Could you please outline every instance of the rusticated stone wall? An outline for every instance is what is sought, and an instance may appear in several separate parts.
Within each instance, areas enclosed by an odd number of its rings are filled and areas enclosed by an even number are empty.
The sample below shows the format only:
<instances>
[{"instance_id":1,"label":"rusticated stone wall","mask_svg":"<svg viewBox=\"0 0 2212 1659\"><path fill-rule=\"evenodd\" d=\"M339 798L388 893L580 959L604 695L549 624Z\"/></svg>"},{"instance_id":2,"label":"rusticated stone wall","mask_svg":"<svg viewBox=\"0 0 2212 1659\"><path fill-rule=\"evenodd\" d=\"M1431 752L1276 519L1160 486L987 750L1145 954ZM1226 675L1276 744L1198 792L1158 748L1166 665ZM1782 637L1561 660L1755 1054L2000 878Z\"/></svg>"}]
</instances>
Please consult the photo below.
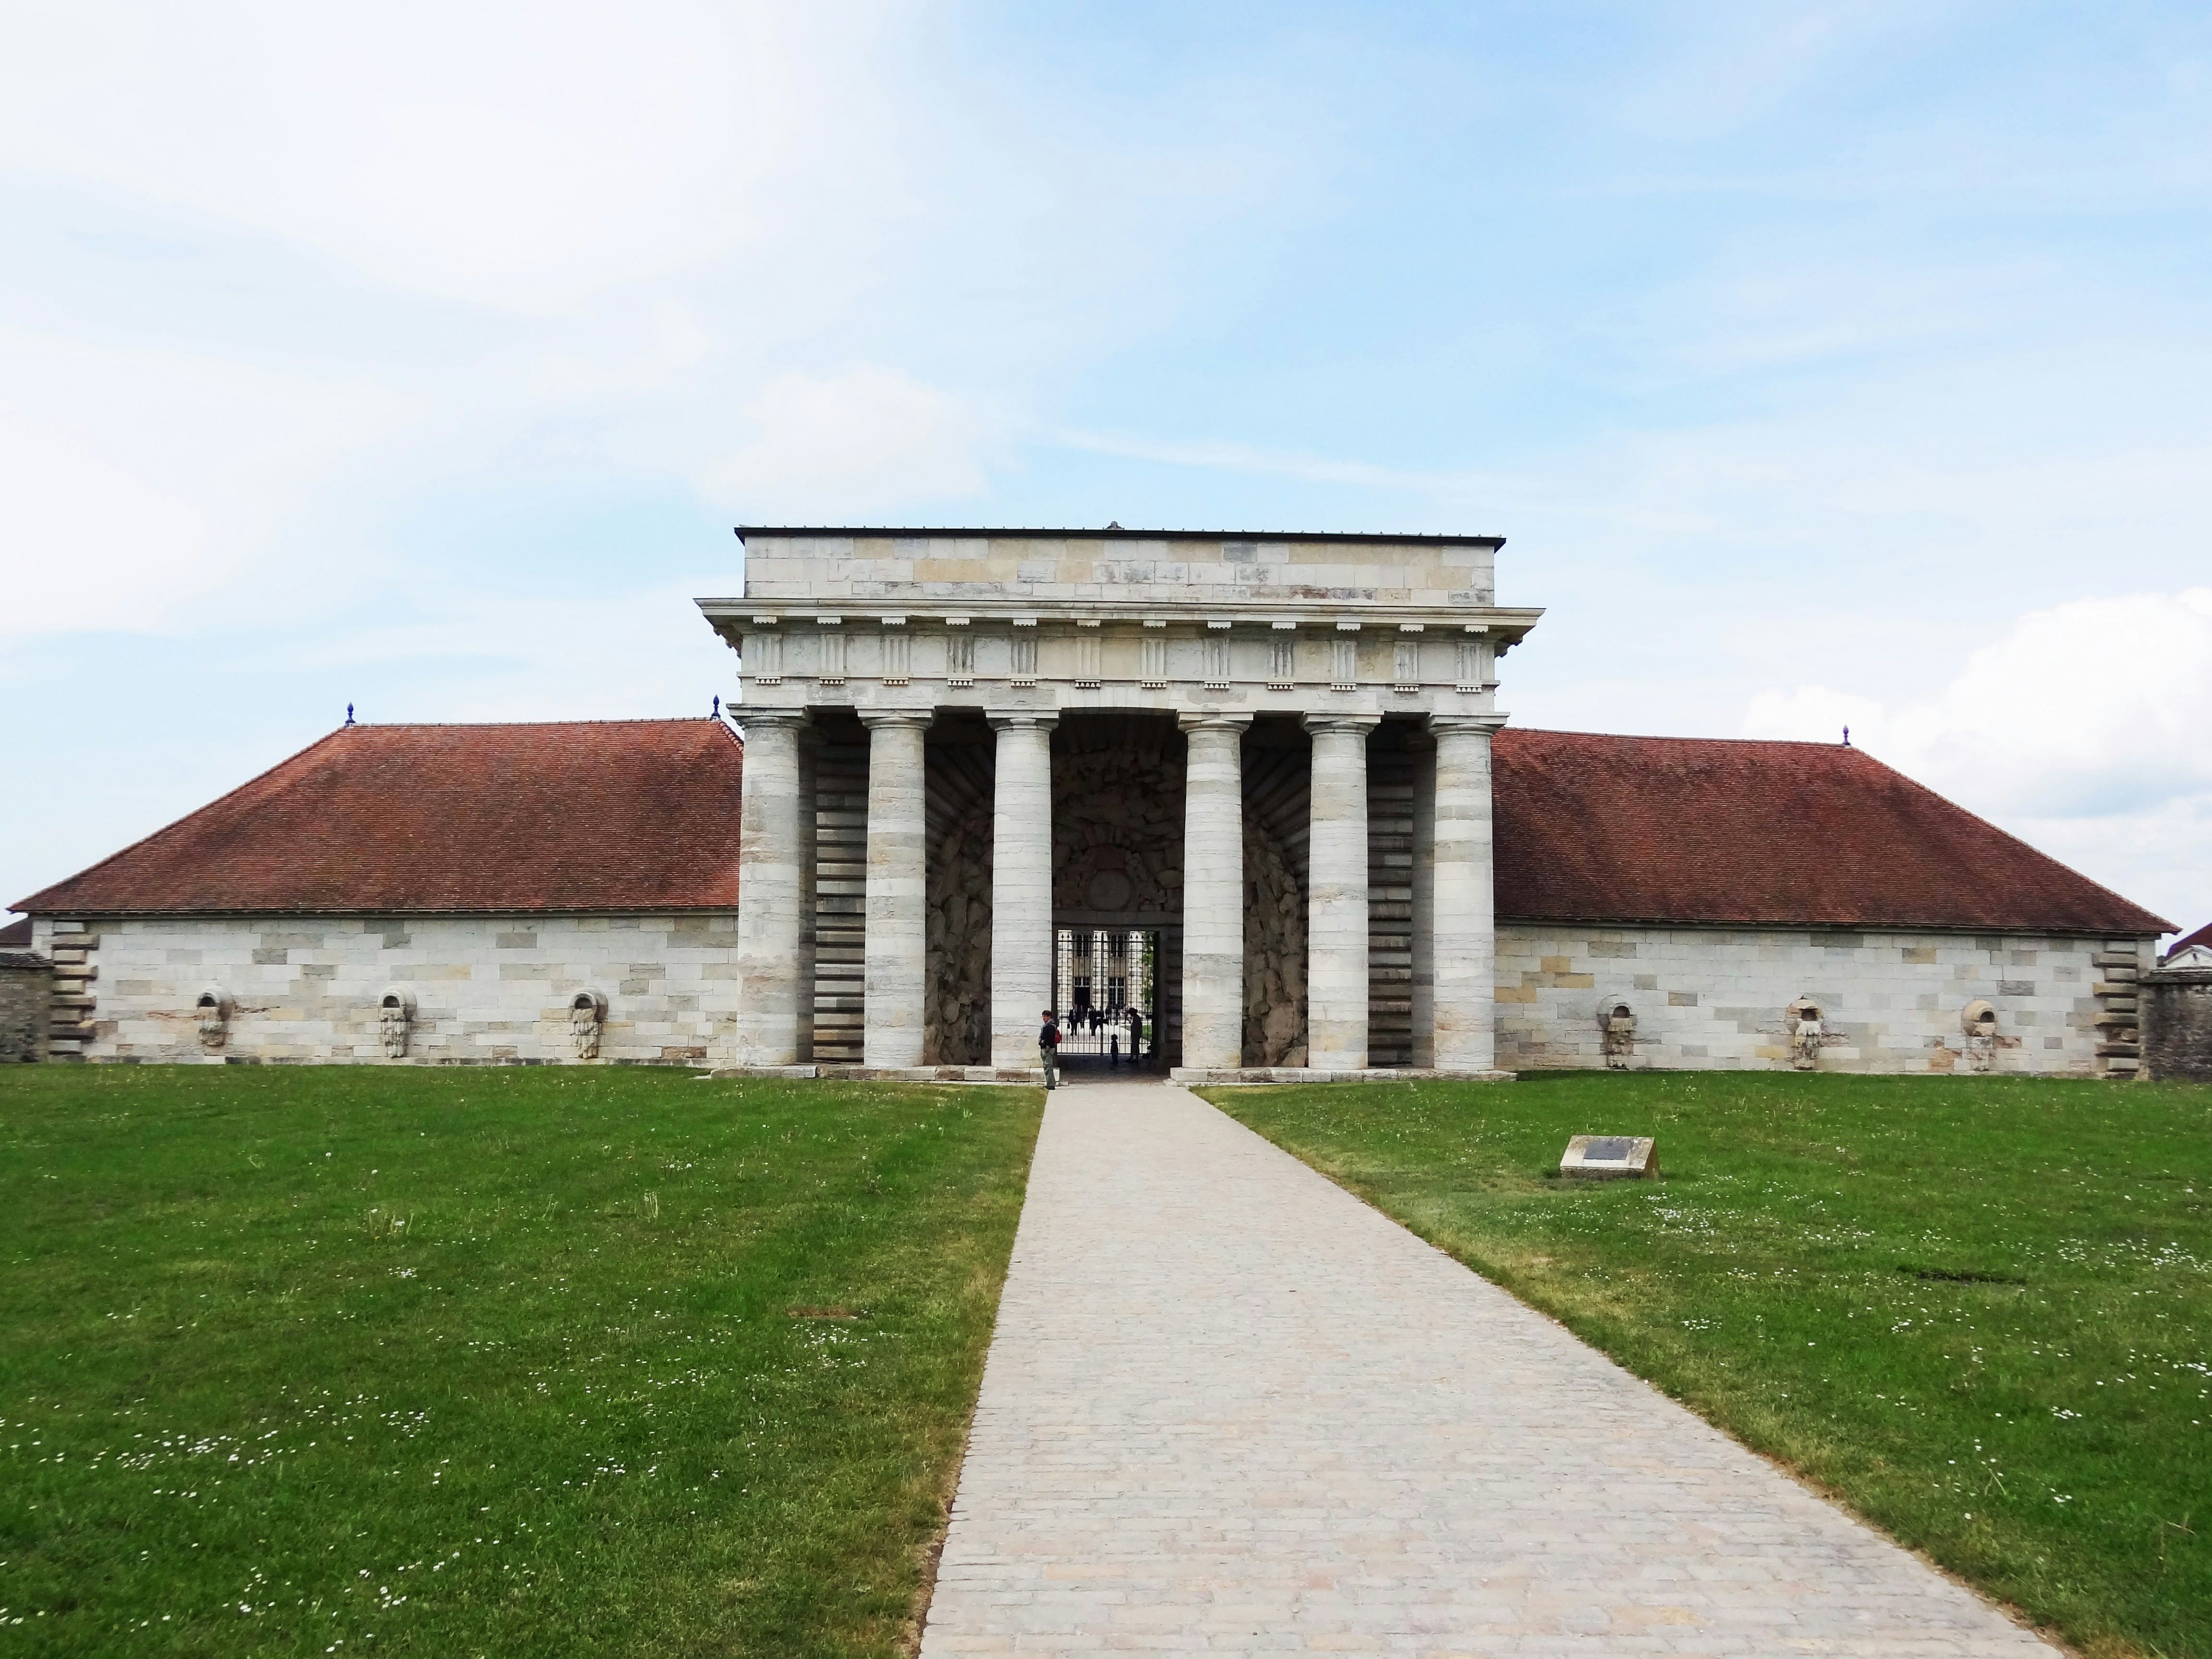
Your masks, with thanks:
<instances>
[{"instance_id":1,"label":"rusticated stone wall","mask_svg":"<svg viewBox=\"0 0 2212 1659\"><path fill-rule=\"evenodd\" d=\"M2212 1082L2212 969L2161 969L2142 975L2143 1060L2147 1075L2157 1081Z\"/></svg>"},{"instance_id":2,"label":"rusticated stone wall","mask_svg":"<svg viewBox=\"0 0 2212 1659\"><path fill-rule=\"evenodd\" d=\"M52 962L30 951L0 951L0 1064L33 1061L44 1058L51 1016Z\"/></svg>"},{"instance_id":3,"label":"rusticated stone wall","mask_svg":"<svg viewBox=\"0 0 2212 1659\"><path fill-rule=\"evenodd\" d=\"M947 740L930 744L927 767L928 872L924 1064L937 1065L988 1065L991 1048L992 886L994 750L988 731L946 733Z\"/></svg>"}]
</instances>

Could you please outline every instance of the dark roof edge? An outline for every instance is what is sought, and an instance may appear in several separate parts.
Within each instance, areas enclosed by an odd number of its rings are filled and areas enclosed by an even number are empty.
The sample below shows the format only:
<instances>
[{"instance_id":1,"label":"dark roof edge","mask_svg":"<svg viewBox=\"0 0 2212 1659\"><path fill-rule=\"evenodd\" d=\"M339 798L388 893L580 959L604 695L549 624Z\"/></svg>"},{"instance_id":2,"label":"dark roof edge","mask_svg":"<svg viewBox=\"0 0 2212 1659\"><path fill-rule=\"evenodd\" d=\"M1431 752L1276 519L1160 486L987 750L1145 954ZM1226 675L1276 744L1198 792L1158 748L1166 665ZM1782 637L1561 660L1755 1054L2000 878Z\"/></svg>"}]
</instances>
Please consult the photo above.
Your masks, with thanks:
<instances>
[{"instance_id":1,"label":"dark roof edge","mask_svg":"<svg viewBox=\"0 0 2212 1659\"><path fill-rule=\"evenodd\" d=\"M158 909L107 907L55 907L33 913L76 920L301 918L413 917L428 919L442 918L560 915L622 917L662 915L735 915L738 908L736 904L704 905L662 902L623 905L560 906L505 906L436 908L392 907L231 909L207 907Z\"/></svg>"},{"instance_id":2,"label":"dark roof edge","mask_svg":"<svg viewBox=\"0 0 2212 1659\"><path fill-rule=\"evenodd\" d=\"M1502 547L1507 539L1502 536L1406 533L1308 532L1259 531L1183 530L1132 530L1119 528L949 528L866 526L736 526L735 533L742 543L749 535L804 538L848 537L882 539L939 538L1022 538L1063 540L1243 540L1282 542L1367 543Z\"/></svg>"}]
</instances>

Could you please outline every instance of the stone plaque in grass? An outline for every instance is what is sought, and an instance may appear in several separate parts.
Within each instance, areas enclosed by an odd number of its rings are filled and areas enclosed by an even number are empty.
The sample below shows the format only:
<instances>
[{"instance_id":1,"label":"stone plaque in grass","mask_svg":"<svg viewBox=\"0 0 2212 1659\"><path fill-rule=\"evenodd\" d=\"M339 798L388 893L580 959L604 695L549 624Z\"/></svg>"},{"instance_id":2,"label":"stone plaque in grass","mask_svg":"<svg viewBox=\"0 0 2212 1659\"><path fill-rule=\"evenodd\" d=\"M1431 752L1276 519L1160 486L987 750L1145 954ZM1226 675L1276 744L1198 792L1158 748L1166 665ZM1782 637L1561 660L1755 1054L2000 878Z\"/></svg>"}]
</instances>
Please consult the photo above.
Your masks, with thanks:
<instances>
[{"instance_id":1,"label":"stone plaque in grass","mask_svg":"<svg viewBox=\"0 0 2212 1659\"><path fill-rule=\"evenodd\" d=\"M1560 1173L1565 1176L1597 1179L1617 1178L1656 1178L1660 1173L1651 1138L1579 1135L1571 1139L1560 1164Z\"/></svg>"}]
</instances>

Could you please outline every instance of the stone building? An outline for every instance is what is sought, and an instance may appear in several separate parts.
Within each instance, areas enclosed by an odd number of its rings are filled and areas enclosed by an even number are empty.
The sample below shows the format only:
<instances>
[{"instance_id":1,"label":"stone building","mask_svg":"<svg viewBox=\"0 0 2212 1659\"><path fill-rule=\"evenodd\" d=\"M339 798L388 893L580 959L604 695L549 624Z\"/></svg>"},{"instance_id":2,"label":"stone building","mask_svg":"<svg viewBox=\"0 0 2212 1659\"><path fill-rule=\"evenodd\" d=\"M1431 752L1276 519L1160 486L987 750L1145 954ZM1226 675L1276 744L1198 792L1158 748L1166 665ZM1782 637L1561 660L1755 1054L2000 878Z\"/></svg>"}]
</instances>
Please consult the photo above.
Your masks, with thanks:
<instances>
[{"instance_id":1,"label":"stone building","mask_svg":"<svg viewBox=\"0 0 2212 1659\"><path fill-rule=\"evenodd\" d=\"M34 1061L44 1058L51 1012L52 962L32 951L33 927L29 917L0 928L0 1064Z\"/></svg>"},{"instance_id":2,"label":"stone building","mask_svg":"<svg viewBox=\"0 0 2212 1659\"><path fill-rule=\"evenodd\" d=\"M1551 1066L2129 1074L2139 1065L2138 980L2166 924L1847 746L1612 737L1514 729L1496 705L1498 662L1540 615L1495 604L1495 538L747 529L744 592L699 604L740 657L743 750L718 720L345 728L179 824L22 903L58 975L53 1052L95 1059L659 1063L917 1076L1030 1076L1039 1009L1062 1010L1073 1048L1205 1079L1433 1074L1486 1079Z\"/></svg>"},{"instance_id":3,"label":"stone building","mask_svg":"<svg viewBox=\"0 0 2212 1659\"><path fill-rule=\"evenodd\" d=\"M346 726L203 810L21 904L68 990L56 999L50 1049L56 1057L161 1061L642 1062L704 1065L724 1057L733 999L741 749L726 726L704 719L531 725Z\"/></svg>"}]
</instances>

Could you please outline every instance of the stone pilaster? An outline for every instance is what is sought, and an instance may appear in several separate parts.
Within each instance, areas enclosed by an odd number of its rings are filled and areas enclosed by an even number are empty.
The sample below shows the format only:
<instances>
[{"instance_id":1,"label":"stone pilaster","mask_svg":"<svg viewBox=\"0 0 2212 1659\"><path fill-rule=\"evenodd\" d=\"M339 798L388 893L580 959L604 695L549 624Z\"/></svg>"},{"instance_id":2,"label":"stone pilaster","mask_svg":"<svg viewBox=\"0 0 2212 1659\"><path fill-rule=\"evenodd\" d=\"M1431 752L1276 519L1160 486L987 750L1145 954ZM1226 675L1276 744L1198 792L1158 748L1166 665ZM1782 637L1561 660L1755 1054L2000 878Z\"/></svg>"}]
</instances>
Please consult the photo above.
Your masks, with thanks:
<instances>
[{"instance_id":1,"label":"stone pilaster","mask_svg":"<svg viewBox=\"0 0 2212 1659\"><path fill-rule=\"evenodd\" d=\"M992 714L990 723L997 733L994 817L991 1007L991 1057L995 1067L1036 1066L1039 1012L1051 1004L1053 994L1052 819L1051 713Z\"/></svg>"},{"instance_id":2,"label":"stone pilaster","mask_svg":"<svg viewBox=\"0 0 2212 1659\"><path fill-rule=\"evenodd\" d=\"M739 1065L785 1066L797 1063L801 997L800 917L802 835L798 739L805 716L793 713L743 710L739 716L745 736L740 831L737 959L739 981L735 1048Z\"/></svg>"},{"instance_id":3,"label":"stone pilaster","mask_svg":"<svg viewBox=\"0 0 2212 1659\"><path fill-rule=\"evenodd\" d=\"M1378 721L1375 716L1308 714L1304 723L1312 736L1309 885L1308 1066L1316 1070L1360 1070L1367 1066L1369 995L1369 871L1366 739Z\"/></svg>"},{"instance_id":4,"label":"stone pilaster","mask_svg":"<svg viewBox=\"0 0 2212 1659\"><path fill-rule=\"evenodd\" d=\"M1243 1021L1243 810L1240 743L1250 715L1188 713L1178 718L1188 740L1185 799L1182 1064L1186 1068L1234 1068L1241 1064Z\"/></svg>"},{"instance_id":5,"label":"stone pilaster","mask_svg":"<svg viewBox=\"0 0 2212 1659\"><path fill-rule=\"evenodd\" d=\"M902 712L860 714L870 732L868 776L864 952L864 1064L871 1067L912 1067L922 1065L926 968L926 886L925 736L930 716Z\"/></svg>"},{"instance_id":6,"label":"stone pilaster","mask_svg":"<svg viewBox=\"0 0 2212 1659\"><path fill-rule=\"evenodd\" d=\"M1439 1069L1484 1073L1496 1070L1495 942L1492 738L1505 721L1504 715L1433 716L1429 725L1436 743L1433 855L1433 1065Z\"/></svg>"}]
</instances>

